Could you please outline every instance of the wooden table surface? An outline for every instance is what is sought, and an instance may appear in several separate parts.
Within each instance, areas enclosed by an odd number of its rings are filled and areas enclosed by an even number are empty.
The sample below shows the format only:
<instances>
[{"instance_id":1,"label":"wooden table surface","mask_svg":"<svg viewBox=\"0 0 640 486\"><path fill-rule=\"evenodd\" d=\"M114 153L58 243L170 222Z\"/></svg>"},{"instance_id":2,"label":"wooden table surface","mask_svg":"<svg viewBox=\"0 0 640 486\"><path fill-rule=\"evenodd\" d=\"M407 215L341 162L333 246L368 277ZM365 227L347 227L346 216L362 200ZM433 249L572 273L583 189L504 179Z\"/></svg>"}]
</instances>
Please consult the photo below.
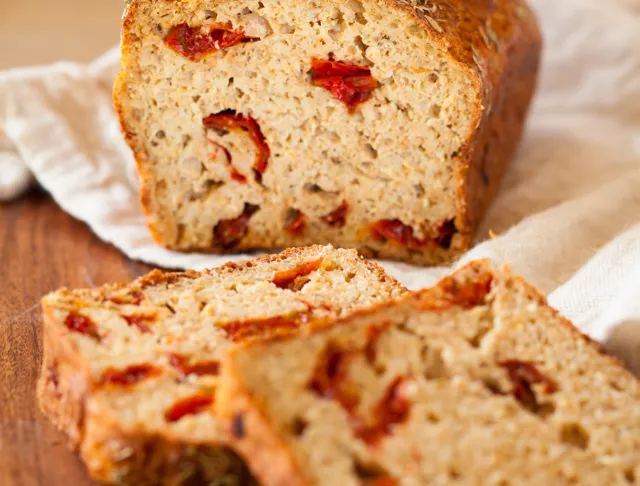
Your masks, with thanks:
<instances>
[{"instance_id":1,"label":"wooden table surface","mask_svg":"<svg viewBox=\"0 0 640 486\"><path fill-rule=\"evenodd\" d=\"M61 434L43 420L35 400L35 387L42 356L42 332L39 299L45 294L61 286L76 287L93 287L109 282L120 282L129 280L147 272L151 268L129 260L113 247L98 240L87 227L60 210L46 194L35 191L19 201L0 206L0 486L86 486L94 484L88 478L76 455L68 450Z\"/></svg>"},{"instance_id":2,"label":"wooden table surface","mask_svg":"<svg viewBox=\"0 0 640 486\"><path fill-rule=\"evenodd\" d=\"M87 486L92 484L76 456L67 450L62 435L42 419L36 404L34 390L41 360L41 343L42 335L39 302L41 296L61 286L76 287L96 286L107 282L128 280L146 272L150 268L128 260L112 247L99 241L86 226L61 211L47 195L35 191L21 200L7 205L0 204L0 486ZM77 0L0 0L0 46L0 69L54 62L60 60L89 61L117 43L124 0L81 1Z\"/></svg>"}]
</instances>

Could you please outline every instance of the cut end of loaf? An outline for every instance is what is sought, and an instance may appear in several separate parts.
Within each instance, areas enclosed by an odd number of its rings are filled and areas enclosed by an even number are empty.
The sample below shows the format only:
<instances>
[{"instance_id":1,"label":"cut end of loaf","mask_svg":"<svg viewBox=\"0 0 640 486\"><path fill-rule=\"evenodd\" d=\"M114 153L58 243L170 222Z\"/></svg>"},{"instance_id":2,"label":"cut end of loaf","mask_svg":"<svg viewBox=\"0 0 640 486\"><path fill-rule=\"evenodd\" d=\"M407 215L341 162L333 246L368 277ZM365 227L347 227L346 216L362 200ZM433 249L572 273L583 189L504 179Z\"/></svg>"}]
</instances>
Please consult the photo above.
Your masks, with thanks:
<instances>
[{"instance_id":1,"label":"cut end of loaf","mask_svg":"<svg viewBox=\"0 0 640 486\"><path fill-rule=\"evenodd\" d=\"M278 255L267 256L202 272L168 273L154 271L130 284L75 291L61 290L43 298L45 354L39 385L40 405L47 416L68 435L73 445L78 448L92 475L103 481L127 484L171 484L175 475L190 474L211 481L227 474L244 477L242 464L226 449L227 437L218 420L216 395L223 356L233 344L299 332L313 321L345 316L359 309L402 296L407 291L378 266L363 259L355 251L315 246L290 249Z\"/></svg>"},{"instance_id":2,"label":"cut end of loaf","mask_svg":"<svg viewBox=\"0 0 640 486\"><path fill-rule=\"evenodd\" d=\"M640 444L640 386L637 379L554 311L534 288L506 272L495 270L486 262L470 264L432 289L409 296L401 302L366 311L304 339L293 338L247 346L232 353L225 366L224 395L220 397L222 414L228 419L243 416L246 423L256 424L255 435L249 426L235 446L250 459L259 479L268 484L376 484L423 484L566 485L637 484ZM278 460L281 468L269 468L270 460Z\"/></svg>"},{"instance_id":3,"label":"cut end of loaf","mask_svg":"<svg viewBox=\"0 0 640 486\"><path fill-rule=\"evenodd\" d=\"M425 265L450 260L470 244L469 224L462 215L468 209L459 194L467 178L460 173L469 156L469 143L477 129L483 105L477 72L450 57L438 41L438 29L405 9L380 0L340 2L236 0L182 3L138 0L129 7L123 33L123 64L114 95L125 134L135 153L143 183L142 200L155 240L172 249L221 252L320 243L356 248L368 256L401 259Z\"/></svg>"}]
</instances>

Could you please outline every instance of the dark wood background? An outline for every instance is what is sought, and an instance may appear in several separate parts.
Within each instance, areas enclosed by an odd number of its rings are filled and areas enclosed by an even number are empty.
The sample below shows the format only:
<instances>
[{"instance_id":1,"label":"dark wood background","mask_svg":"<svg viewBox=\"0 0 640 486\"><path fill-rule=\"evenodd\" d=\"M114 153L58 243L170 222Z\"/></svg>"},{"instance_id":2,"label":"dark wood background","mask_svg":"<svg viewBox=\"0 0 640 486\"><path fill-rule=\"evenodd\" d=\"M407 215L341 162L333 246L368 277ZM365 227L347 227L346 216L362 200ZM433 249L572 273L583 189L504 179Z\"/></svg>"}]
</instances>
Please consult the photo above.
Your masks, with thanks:
<instances>
[{"instance_id":1,"label":"dark wood background","mask_svg":"<svg viewBox=\"0 0 640 486\"><path fill-rule=\"evenodd\" d=\"M0 486L86 486L94 484L88 478L78 458L67 449L62 435L42 419L35 400L35 384L39 371L42 349L42 335L39 299L45 294L62 286L73 288L98 286L108 282L124 282L147 272L151 268L129 260L113 247L98 240L87 227L60 210L46 194L35 191L18 201L0 206Z\"/></svg>"}]
</instances>

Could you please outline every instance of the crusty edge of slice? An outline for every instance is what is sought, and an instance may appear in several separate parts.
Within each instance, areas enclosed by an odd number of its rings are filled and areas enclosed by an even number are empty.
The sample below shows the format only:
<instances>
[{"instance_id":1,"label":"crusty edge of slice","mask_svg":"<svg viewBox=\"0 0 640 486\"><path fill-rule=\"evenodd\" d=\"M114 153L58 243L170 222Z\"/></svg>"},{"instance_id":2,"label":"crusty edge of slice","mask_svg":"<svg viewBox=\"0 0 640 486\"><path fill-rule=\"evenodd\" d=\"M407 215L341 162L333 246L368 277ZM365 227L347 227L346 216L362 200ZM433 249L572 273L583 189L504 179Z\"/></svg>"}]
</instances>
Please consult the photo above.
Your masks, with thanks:
<instances>
[{"instance_id":1,"label":"crusty edge of slice","mask_svg":"<svg viewBox=\"0 0 640 486\"><path fill-rule=\"evenodd\" d=\"M407 290L399 281L389 274L378 264L367 259L355 250L335 248L330 245L309 245L311 246L295 247L289 248L278 253L268 254L253 258L249 258L240 262L228 262L220 266L204 270L200 272L192 270L177 272L163 271L155 269L135 280L126 283L108 284L96 288L74 289L61 288L44 296L41 301L43 306L52 305L52 299L63 294L71 295L81 298L97 292L112 292L126 288L130 288L138 290L143 290L148 287L165 283L172 283L183 279L188 280L195 279L202 275L213 274L229 274L241 271L259 265L269 265L278 262L282 262L294 257L302 257L306 254L327 249L332 249L336 251L353 251L355 258L359 259L361 263L365 264L370 271L378 276L380 281L394 286L400 289Z\"/></svg>"},{"instance_id":2,"label":"crusty edge of slice","mask_svg":"<svg viewBox=\"0 0 640 486\"><path fill-rule=\"evenodd\" d=\"M258 401L243 384L239 376L234 357L251 348L260 346L265 347L274 342L295 339L296 335L275 337L261 342L250 342L235 346L227 355L224 361L220 387L218 393L219 400L218 407L219 414L231 431L238 416L243 417L245 427L243 437L233 436L232 445L243 457L252 471L266 486L311 486L311 481L304 476L299 465ZM512 274L507 265L498 271L490 260L484 259L470 262L444 278L435 286L409 294L396 300L358 311L351 315L333 322L321 321L314 324L311 334L327 332L337 326L348 326L360 319L411 301L417 306L436 298L451 284L471 282L480 276L490 274L496 277L501 277L522 285L528 297L551 309L555 317L559 318L561 324L570 328L575 338L583 340L609 360L620 367L620 371L633 376L631 372L626 369L621 361L607 353L601 345L580 331L556 309L549 305L544 294L523 278ZM278 462L274 463L274 457L278 457Z\"/></svg>"},{"instance_id":3,"label":"crusty edge of slice","mask_svg":"<svg viewBox=\"0 0 640 486\"><path fill-rule=\"evenodd\" d=\"M84 441L87 415L86 407L92 388L89 371L73 342L66 338L70 332L62 323L57 321L52 312L59 307L55 303L56 298L72 297L80 299L101 293L112 292L128 288L142 290L151 286L174 282L183 279L193 279L206 274L231 274L258 265L268 265L295 257L301 257L331 247L320 245L291 248L277 254L270 254L237 263L229 262L219 267L198 272L194 271L178 272L165 272L155 269L130 283L109 284L93 289L68 290L63 288L44 296L41 301L43 317L43 359L36 389L37 399L41 412L67 437L69 446L75 450L81 448ZM393 277L387 274L381 266L368 260L354 252L354 257L359 259L380 281L401 289L406 289ZM100 423L110 430L112 436L117 436L117 424L107 424L104 416ZM129 432L121 431L123 440L131 434ZM227 443L222 442L214 445L223 446ZM60 374L62 367L64 372Z\"/></svg>"}]
</instances>

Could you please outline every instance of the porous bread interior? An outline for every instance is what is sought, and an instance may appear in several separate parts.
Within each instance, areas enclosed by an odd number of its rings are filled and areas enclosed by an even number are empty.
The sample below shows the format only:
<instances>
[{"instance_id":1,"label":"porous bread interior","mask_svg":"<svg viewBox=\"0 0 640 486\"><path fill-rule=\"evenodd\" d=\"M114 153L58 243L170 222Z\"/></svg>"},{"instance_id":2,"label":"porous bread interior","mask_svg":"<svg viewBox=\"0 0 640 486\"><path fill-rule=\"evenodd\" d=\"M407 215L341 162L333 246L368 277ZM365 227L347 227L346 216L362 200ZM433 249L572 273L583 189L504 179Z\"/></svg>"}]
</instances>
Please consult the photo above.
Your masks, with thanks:
<instances>
[{"instance_id":1,"label":"porous bread interior","mask_svg":"<svg viewBox=\"0 0 640 486\"><path fill-rule=\"evenodd\" d=\"M181 378L169 361L171 354L183 355L189 362L218 361L232 344L219 326L224 323L277 316L289 316L316 306L310 313L312 318L344 316L356 309L398 297L407 291L379 267L359 257L355 251L316 246L302 249L293 249L274 257L265 257L246 263L203 272L182 274L172 278L156 275L148 283L146 277L129 285L78 291L57 291L42 300L51 324L62 328L69 312L76 312L96 323L100 337L99 341L78 333L65 332L61 345L76 351L81 367L86 369L88 383L98 384L107 369L123 370L132 365L149 364L161 370L160 376L146 378L133 386L97 386L86 398L85 438L80 445L83 458L93 474L107 481L121 480L136 460L127 442L133 437L155 443L158 436L175 443L216 446L224 443L226 437L213 410L186 416L174 422L165 420L165 412L176 402L199 393L213 394L219 380L215 375L191 375ZM271 282L276 272L291 269L322 257L322 267L307 276L309 281L298 291L279 288ZM156 318L148 324L152 331L147 334L127 324L123 316L152 314ZM140 305L114 303L112 299L127 298L133 290L145 294ZM73 386L60 377L55 387ZM48 410L56 409L55 403L44 403ZM56 400L53 393L47 400Z\"/></svg>"},{"instance_id":2,"label":"porous bread interior","mask_svg":"<svg viewBox=\"0 0 640 486\"><path fill-rule=\"evenodd\" d=\"M415 310L416 304L434 297L437 289L409 299L399 306L371 313L305 339L293 339L253 346L234 353L225 370L240 389L247 392L278 436L282 438L306 479L306 486L362 485L367 472L394 477L399 485L435 484L488 485L619 485L640 484L640 386L638 380L571 327L526 284L507 275L496 276L487 304L470 309L455 308L436 312ZM355 357L350 355L348 381L360 397L358 413L365 416L399 375L413 380L402 391L411 404L408 421L394 426L391 434L373 447L354 437L347 412L336 401L319 397L309 386L314 370L330 342L339 349L362 351ZM497 363L507 360L528 361L557 384L556 393L545 393L543 384L532 385L540 405L534 413L516 401L506 370ZM368 363L364 351L367 341L367 327L386 323L394 323L377 341L375 363ZM261 468L256 472L264 484L269 484L273 469ZM228 409L229 416L244 411Z\"/></svg>"},{"instance_id":3,"label":"porous bread interior","mask_svg":"<svg viewBox=\"0 0 640 486\"><path fill-rule=\"evenodd\" d=\"M164 244L178 249L209 248L213 246L213 229L219 220L238 217L247 201L261 208L250 220L250 231L238 247L267 246L278 247L323 242L349 247L381 249L383 244L367 240L365 226L383 219L397 219L412 227L417 238L432 234L440 223L454 219L458 213L454 168L456 153L474 130L474 111L480 109L472 78L429 38L428 31L404 10L391 8L386 0L342 1L253 0L181 1L137 1L134 15L124 32L124 65L116 95L141 165L146 200L151 206L151 228ZM228 109L253 116L259 123L272 153L260 186L251 175L252 156L246 149L232 152L235 167L250 177L248 185L231 180L223 157L211 158L212 147L206 141L202 118ZM368 66L380 85L354 115L327 91L310 83L310 60L329 59ZM194 26L228 22L260 40L237 45L195 63L169 49L163 41L170 27L185 22ZM299 210L307 217L307 231L295 238L285 232L287 209ZM338 207L344 200L350 205L345 227L330 227L320 219ZM435 246L427 260L441 261L449 251ZM459 243L456 235L451 248Z\"/></svg>"}]
</instances>

